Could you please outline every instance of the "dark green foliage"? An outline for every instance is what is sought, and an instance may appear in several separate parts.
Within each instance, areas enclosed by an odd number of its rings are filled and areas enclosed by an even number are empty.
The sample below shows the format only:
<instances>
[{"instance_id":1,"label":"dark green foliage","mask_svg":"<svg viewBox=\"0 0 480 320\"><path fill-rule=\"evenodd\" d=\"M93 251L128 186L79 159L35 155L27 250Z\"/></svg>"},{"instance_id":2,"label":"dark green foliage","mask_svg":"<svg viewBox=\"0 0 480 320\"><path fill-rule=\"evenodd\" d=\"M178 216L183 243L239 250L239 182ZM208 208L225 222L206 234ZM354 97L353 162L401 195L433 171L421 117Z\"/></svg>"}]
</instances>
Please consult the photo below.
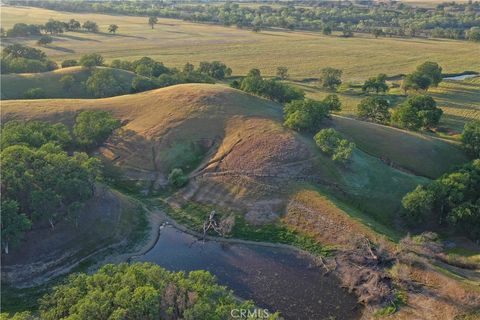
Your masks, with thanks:
<instances>
[{"instance_id":1,"label":"dark green foliage","mask_svg":"<svg viewBox=\"0 0 480 320\"><path fill-rule=\"evenodd\" d=\"M67 24L57 20L51 19L45 24L45 31L50 33L51 34L56 34L63 33L67 27Z\"/></svg>"},{"instance_id":2,"label":"dark green foliage","mask_svg":"<svg viewBox=\"0 0 480 320\"><path fill-rule=\"evenodd\" d=\"M134 78L133 78L131 86L131 92L136 93L154 89L159 87L159 84L154 80L146 77L138 76Z\"/></svg>"},{"instance_id":3,"label":"dark green foliage","mask_svg":"<svg viewBox=\"0 0 480 320\"><path fill-rule=\"evenodd\" d=\"M19 44L15 44L7 46L3 49L2 54L4 57L9 58L23 58L37 60L45 60L46 58L46 54L42 51L41 50L29 47Z\"/></svg>"},{"instance_id":4,"label":"dark green foliage","mask_svg":"<svg viewBox=\"0 0 480 320\"><path fill-rule=\"evenodd\" d=\"M304 92L299 89L283 83L277 81L273 79L268 80L262 79L259 69L252 69L242 81L241 81L239 89L251 93L282 103L289 102L295 100L304 99Z\"/></svg>"},{"instance_id":5,"label":"dark green foliage","mask_svg":"<svg viewBox=\"0 0 480 320\"><path fill-rule=\"evenodd\" d=\"M68 318L83 319L137 319L150 320L163 319L181 319L218 320L230 318L230 311L235 308L252 309L254 304L247 302L238 302L227 288L218 285L212 275L205 271L193 271L186 274L182 272L170 272L156 265L149 263L137 263L130 265L125 263L117 265L105 265L93 275L77 274L70 276L67 282L54 288L53 292L43 297L40 303L40 317L45 320L56 320Z\"/></svg>"},{"instance_id":6,"label":"dark green foliage","mask_svg":"<svg viewBox=\"0 0 480 320\"><path fill-rule=\"evenodd\" d=\"M12 27L13 28L6 31L6 36L9 37L20 37L37 36L41 34L41 33L40 29L38 25L21 23L17 23Z\"/></svg>"},{"instance_id":7,"label":"dark green foliage","mask_svg":"<svg viewBox=\"0 0 480 320\"><path fill-rule=\"evenodd\" d=\"M31 221L48 221L53 228L56 222L65 217L71 208L80 206L93 195L94 182L98 174L99 166L98 160L89 157L84 153L75 153L71 157L54 143L48 143L36 149L20 145L13 145L2 150L2 198L16 201L19 206L19 212L25 212Z\"/></svg>"},{"instance_id":8,"label":"dark green foliage","mask_svg":"<svg viewBox=\"0 0 480 320\"><path fill-rule=\"evenodd\" d=\"M429 87L432 86L436 87L442 80L442 69L437 63L428 61L417 67L415 72L407 75L403 81L402 86L405 92L412 90L416 91L421 90L428 90Z\"/></svg>"},{"instance_id":9,"label":"dark green foliage","mask_svg":"<svg viewBox=\"0 0 480 320\"><path fill-rule=\"evenodd\" d=\"M31 228L31 222L25 214L19 212L19 206L17 202L18 201L5 199L1 203L1 234L2 250L8 255L10 247L15 247L22 239L25 231Z\"/></svg>"},{"instance_id":10,"label":"dark green foliage","mask_svg":"<svg viewBox=\"0 0 480 320\"><path fill-rule=\"evenodd\" d=\"M98 146L100 144L110 136L113 131L121 126L120 121L112 117L111 113L105 111L90 110L92 111L84 111L80 112L76 119L73 131L75 139L77 144L85 148L90 148Z\"/></svg>"},{"instance_id":11,"label":"dark green foliage","mask_svg":"<svg viewBox=\"0 0 480 320\"><path fill-rule=\"evenodd\" d=\"M79 61L79 65L89 68L97 66L102 66L104 63L104 59L100 54L94 53L90 53L92 54L86 54L81 57Z\"/></svg>"},{"instance_id":12,"label":"dark green foliage","mask_svg":"<svg viewBox=\"0 0 480 320\"><path fill-rule=\"evenodd\" d=\"M118 25L114 24L110 24L112 25L109 25L108 30L109 33L113 33L115 34L118 29Z\"/></svg>"},{"instance_id":13,"label":"dark green foliage","mask_svg":"<svg viewBox=\"0 0 480 320\"><path fill-rule=\"evenodd\" d=\"M87 20L87 21L83 23L82 28L89 32L98 32L99 30L97 23L92 21Z\"/></svg>"},{"instance_id":14,"label":"dark green foliage","mask_svg":"<svg viewBox=\"0 0 480 320\"><path fill-rule=\"evenodd\" d=\"M71 75L65 75L60 79L60 83L62 86L62 88L66 91L68 91L74 86L75 82L75 78Z\"/></svg>"},{"instance_id":15,"label":"dark green foliage","mask_svg":"<svg viewBox=\"0 0 480 320\"><path fill-rule=\"evenodd\" d=\"M388 86L386 83L386 75L384 74L380 74L375 77L370 78L366 81L362 87L363 92L375 91L378 95L379 92L384 92L388 91Z\"/></svg>"},{"instance_id":16,"label":"dark green foliage","mask_svg":"<svg viewBox=\"0 0 480 320\"><path fill-rule=\"evenodd\" d=\"M421 90L428 90L431 84L431 81L429 77L421 73L421 72L416 71L408 75L407 74L402 83L402 87L405 92L412 90L416 91Z\"/></svg>"},{"instance_id":17,"label":"dark green foliage","mask_svg":"<svg viewBox=\"0 0 480 320\"><path fill-rule=\"evenodd\" d=\"M188 181L188 177L184 174L183 170L179 168L174 168L170 173L168 176L168 180L169 184L177 188L183 187Z\"/></svg>"},{"instance_id":18,"label":"dark green foliage","mask_svg":"<svg viewBox=\"0 0 480 320\"><path fill-rule=\"evenodd\" d=\"M49 36L42 36L37 42L38 45L43 46L44 46L53 42L53 38Z\"/></svg>"},{"instance_id":19,"label":"dark green foliage","mask_svg":"<svg viewBox=\"0 0 480 320\"><path fill-rule=\"evenodd\" d=\"M331 111L340 109L340 103L338 99L335 95L330 95L321 101L317 101L309 99L301 100L295 100L285 105L284 110L284 125L294 130L301 131L309 131L311 132L317 130L323 119L329 116Z\"/></svg>"},{"instance_id":20,"label":"dark green foliage","mask_svg":"<svg viewBox=\"0 0 480 320\"><path fill-rule=\"evenodd\" d=\"M276 74L279 79L284 80L288 78L288 68L284 66L279 66L278 68L277 66L277 70Z\"/></svg>"},{"instance_id":21,"label":"dark green foliage","mask_svg":"<svg viewBox=\"0 0 480 320\"><path fill-rule=\"evenodd\" d=\"M449 174L446 174L427 185L419 186L413 191L409 193L403 198L402 203L406 210L409 217L415 221L425 221L429 220L441 225L445 225L450 227L469 236L473 239L480 239L480 160L477 159L458 170Z\"/></svg>"},{"instance_id":22,"label":"dark green foliage","mask_svg":"<svg viewBox=\"0 0 480 320\"><path fill-rule=\"evenodd\" d=\"M471 41L480 42L480 27L473 27L469 29L468 34L468 39Z\"/></svg>"},{"instance_id":23,"label":"dark green foliage","mask_svg":"<svg viewBox=\"0 0 480 320\"><path fill-rule=\"evenodd\" d=\"M416 71L428 78L430 81L431 85L436 87L442 80L442 69L437 63L429 61L427 61L417 67Z\"/></svg>"},{"instance_id":24,"label":"dark green foliage","mask_svg":"<svg viewBox=\"0 0 480 320\"><path fill-rule=\"evenodd\" d=\"M394 110L392 118L394 123L403 128L413 130L417 130L422 128L427 129L437 125L443 113L441 109L436 107L436 103L433 98L427 95L416 95L408 98L407 101Z\"/></svg>"},{"instance_id":25,"label":"dark green foliage","mask_svg":"<svg viewBox=\"0 0 480 320\"><path fill-rule=\"evenodd\" d=\"M321 71L321 81L322 87L327 88L333 90L343 82L341 82L342 70L337 69L328 67L327 68L323 68Z\"/></svg>"},{"instance_id":26,"label":"dark green foliage","mask_svg":"<svg viewBox=\"0 0 480 320\"><path fill-rule=\"evenodd\" d=\"M38 148L48 143L54 143L63 148L68 147L72 141L70 134L66 126L60 123L55 124L39 121L30 121L26 122L20 121L8 121L3 127L1 133L1 144L3 149L14 145L22 145L35 148Z\"/></svg>"},{"instance_id":27,"label":"dark green foliage","mask_svg":"<svg viewBox=\"0 0 480 320\"><path fill-rule=\"evenodd\" d=\"M85 83L86 88L89 93L95 97L100 98L113 96L123 94L128 92L128 88L124 88L124 83L116 78L114 70L108 69L96 69L92 74Z\"/></svg>"},{"instance_id":28,"label":"dark green foliage","mask_svg":"<svg viewBox=\"0 0 480 320\"><path fill-rule=\"evenodd\" d=\"M155 16L150 16L148 19L148 24L152 27L150 28L154 29L154 25L157 24L158 20L159 19Z\"/></svg>"},{"instance_id":29,"label":"dark green foliage","mask_svg":"<svg viewBox=\"0 0 480 320\"><path fill-rule=\"evenodd\" d=\"M61 64L61 67L64 68L75 66L79 65L77 60L69 59L68 60L64 60Z\"/></svg>"},{"instance_id":30,"label":"dark green foliage","mask_svg":"<svg viewBox=\"0 0 480 320\"><path fill-rule=\"evenodd\" d=\"M467 152L472 156L476 158L480 158L480 120L473 120L465 124L461 139L463 145Z\"/></svg>"},{"instance_id":31,"label":"dark green foliage","mask_svg":"<svg viewBox=\"0 0 480 320\"><path fill-rule=\"evenodd\" d=\"M18 44L14 44L3 48L1 60L2 68L1 73L29 73L49 71L57 68L56 63L47 59L46 55L43 51Z\"/></svg>"},{"instance_id":32,"label":"dark green foliage","mask_svg":"<svg viewBox=\"0 0 480 320\"><path fill-rule=\"evenodd\" d=\"M389 104L387 100L383 98L374 96L376 97L368 97L362 100L357 107L357 113L360 118L368 120L374 122L384 124L388 123L390 120Z\"/></svg>"},{"instance_id":33,"label":"dark green foliage","mask_svg":"<svg viewBox=\"0 0 480 320\"><path fill-rule=\"evenodd\" d=\"M143 57L137 60L136 60L131 63L131 69L126 69L133 71L138 74L148 77L157 77L163 74L171 73L169 72L171 71L160 62L154 60L148 57ZM128 67L128 63L123 66Z\"/></svg>"},{"instance_id":34,"label":"dark green foliage","mask_svg":"<svg viewBox=\"0 0 480 320\"><path fill-rule=\"evenodd\" d=\"M27 99L41 99L46 97L46 95L45 91L41 88L34 88L27 90L24 95L24 98Z\"/></svg>"},{"instance_id":35,"label":"dark green foliage","mask_svg":"<svg viewBox=\"0 0 480 320\"><path fill-rule=\"evenodd\" d=\"M223 63L219 61L215 61L211 62L200 62L200 64L198 70L201 73L203 73L213 78L220 80L224 79L226 76L230 76L232 72L231 68L228 67Z\"/></svg>"},{"instance_id":36,"label":"dark green foliage","mask_svg":"<svg viewBox=\"0 0 480 320\"><path fill-rule=\"evenodd\" d=\"M340 162L345 162L349 160L355 147L354 143L342 138L342 136L336 130L331 128L321 130L313 137L318 147L325 153L331 156L332 160Z\"/></svg>"}]
</instances>

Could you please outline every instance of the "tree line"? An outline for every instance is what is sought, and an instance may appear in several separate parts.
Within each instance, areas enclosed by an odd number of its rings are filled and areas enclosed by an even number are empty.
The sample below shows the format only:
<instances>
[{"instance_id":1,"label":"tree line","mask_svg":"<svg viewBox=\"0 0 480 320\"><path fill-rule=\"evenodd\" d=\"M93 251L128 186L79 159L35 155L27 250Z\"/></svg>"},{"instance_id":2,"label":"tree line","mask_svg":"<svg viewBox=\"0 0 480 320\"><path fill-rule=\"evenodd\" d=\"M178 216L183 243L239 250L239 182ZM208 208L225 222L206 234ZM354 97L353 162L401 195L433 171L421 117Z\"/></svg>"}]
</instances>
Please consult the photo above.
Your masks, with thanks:
<instances>
[{"instance_id":1,"label":"tree line","mask_svg":"<svg viewBox=\"0 0 480 320\"><path fill-rule=\"evenodd\" d=\"M28 312L18 313L11 317L6 314L1 314L1 319L20 320L49 320L72 319L86 320L90 319L109 320L132 319L153 320L160 319L175 320L179 319L212 320L233 319L232 310L248 314L248 319L261 319L270 320L281 319L279 313L271 313L255 306L252 301L239 301L230 290L218 284L216 278L207 271L172 272L151 263L115 264L104 265L92 275L82 273L70 275L67 280L55 287L41 298L38 316Z\"/></svg>"},{"instance_id":2,"label":"tree line","mask_svg":"<svg viewBox=\"0 0 480 320\"><path fill-rule=\"evenodd\" d=\"M414 7L401 2L376 2L370 1L359 4L353 2L315 1L294 1L281 6L273 6L267 5L255 6L241 5L228 2L223 4L189 3L182 3L176 4L160 2L149 3L141 2L126 2L110 1L94 2L82 0L67 1L49 0L34 1L18 0L9 0L5 2L15 5L26 5L58 10L76 12L96 12L146 16L150 17L149 24L153 27L156 17L174 18L203 23L212 23L243 28L250 28L254 31L260 31L264 28L278 28L310 30L320 31L327 35L335 31L341 32L345 36L352 36L354 32L370 33L376 37L383 36L410 37L437 37L480 41L480 1L462 3L448 2L440 4L433 8Z\"/></svg>"},{"instance_id":3,"label":"tree line","mask_svg":"<svg viewBox=\"0 0 480 320\"><path fill-rule=\"evenodd\" d=\"M81 217L81 211L85 202L93 197L95 184L101 175L101 166L99 160L90 156L85 152L101 144L114 130L120 126L120 122L104 111L83 111L77 115L72 133L63 123L52 124L41 121L10 121L3 125L1 132L1 155L2 179L1 183L2 203L1 227L2 249L5 253L20 242L26 231L35 225L40 226L47 224L53 229L59 221L67 220L78 226L78 221Z\"/></svg>"}]
</instances>

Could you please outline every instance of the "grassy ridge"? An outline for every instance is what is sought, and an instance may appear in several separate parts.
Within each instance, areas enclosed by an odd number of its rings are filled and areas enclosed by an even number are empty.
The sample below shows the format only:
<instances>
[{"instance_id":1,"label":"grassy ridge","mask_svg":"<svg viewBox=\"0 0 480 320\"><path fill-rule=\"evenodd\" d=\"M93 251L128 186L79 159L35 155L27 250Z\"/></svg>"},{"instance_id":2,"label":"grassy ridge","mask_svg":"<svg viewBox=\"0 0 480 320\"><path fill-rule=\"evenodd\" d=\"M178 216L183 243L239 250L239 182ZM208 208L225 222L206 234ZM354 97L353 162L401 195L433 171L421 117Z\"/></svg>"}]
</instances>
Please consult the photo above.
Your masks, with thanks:
<instances>
[{"instance_id":1,"label":"grassy ridge","mask_svg":"<svg viewBox=\"0 0 480 320\"><path fill-rule=\"evenodd\" d=\"M42 73L20 74L9 74L1 75L2 88L1 93L2 99L23 99L26 91L33 88L40 88L44 90L46 98L91 98L92 96L85 88L85 82L91 74L92 70L87 69L80 67L70 67ZM132 79L136 76L134 73L124 70L114 69L114 77L123 84L125 88L130 88ZM75 81L71 89L65 90L62 86L60 79L66 75L72 75Z\"/></svg>"}]
</instances>

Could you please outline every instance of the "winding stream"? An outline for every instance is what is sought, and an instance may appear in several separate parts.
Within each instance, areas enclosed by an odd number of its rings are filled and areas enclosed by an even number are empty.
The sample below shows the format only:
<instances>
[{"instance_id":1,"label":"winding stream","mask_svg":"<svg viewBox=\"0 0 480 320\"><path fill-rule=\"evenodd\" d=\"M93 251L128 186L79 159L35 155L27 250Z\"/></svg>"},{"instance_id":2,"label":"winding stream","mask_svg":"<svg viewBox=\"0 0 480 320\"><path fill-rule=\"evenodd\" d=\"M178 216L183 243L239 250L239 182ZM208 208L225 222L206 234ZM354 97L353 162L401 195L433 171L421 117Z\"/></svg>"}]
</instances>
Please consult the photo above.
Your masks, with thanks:
<instances>
[{"instance_id":1,"label":"winding stream","mask_svg":"<svg viewBox=\"0 0 480 320\"><path fill-rule=\"evenodd\" d=\"M155 263L167 269L177 271L183 270L188 271L200 269L208 270L216 276L220 284L228 286L241 298L254 300L259 307L280 312L285 319L358 319L361 315L361 308L356 302L356 297L340 288L338 279L333 276L322 276L323 272L309 257L291 249L248 244L227 243L214 241L201 242L195 237L170 226L161 228L160 236L154 247L145 255L135 258L134 261L146 261Z\"/></svg>"}]
</instances>

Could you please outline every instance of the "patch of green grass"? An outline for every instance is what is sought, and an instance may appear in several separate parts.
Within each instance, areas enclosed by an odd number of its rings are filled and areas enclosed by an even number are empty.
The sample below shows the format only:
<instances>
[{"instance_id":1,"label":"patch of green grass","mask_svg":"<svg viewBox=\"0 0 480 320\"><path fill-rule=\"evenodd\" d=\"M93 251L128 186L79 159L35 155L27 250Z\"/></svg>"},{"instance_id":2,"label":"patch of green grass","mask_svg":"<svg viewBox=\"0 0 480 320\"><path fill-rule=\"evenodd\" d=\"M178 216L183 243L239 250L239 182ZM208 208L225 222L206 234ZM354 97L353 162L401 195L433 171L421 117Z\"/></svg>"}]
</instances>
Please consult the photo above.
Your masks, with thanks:
<instances>
[{"instance_id":1,"label":"patch of green grass","mask_svg":"<svg viewBox=\"0 0 480 320\"><path fill-rule=\"evenodd\" d=\"M253 225L247 222L241 214L231 211L226 211L210 205L199 204L195 202L189 201L180 209L173 208L164 202L160 204L162 209L179 223L197 232L203 232L203 224L208 218L211 211L215 210L219 218L226 215L235 214L235 224L232 231L228 236L234 238L253 241L264 242L279 243L292 245L315 255L327 256L333 248L325 247L320 244L311 237L301 234L290 229L281 223L272 223L260 225ZM211 232L210 235L215 236L219 236L215 232Z\"/></svg>"},{"instance_id":2,"label":"patch of green grass","mask_svg":"<svg viewBox=\"0 0 480 320\"><path fill-rule=\"evenodd\" d=\"M394 297L394 301L392 302L388 305L378 310L374 313L374 316L379 317L383 317L391 315L397 312L401 306L406 305L407 303L407 293L403 290L396 288L398 289L395 289Z\"/></svg>"}]
</instances>

